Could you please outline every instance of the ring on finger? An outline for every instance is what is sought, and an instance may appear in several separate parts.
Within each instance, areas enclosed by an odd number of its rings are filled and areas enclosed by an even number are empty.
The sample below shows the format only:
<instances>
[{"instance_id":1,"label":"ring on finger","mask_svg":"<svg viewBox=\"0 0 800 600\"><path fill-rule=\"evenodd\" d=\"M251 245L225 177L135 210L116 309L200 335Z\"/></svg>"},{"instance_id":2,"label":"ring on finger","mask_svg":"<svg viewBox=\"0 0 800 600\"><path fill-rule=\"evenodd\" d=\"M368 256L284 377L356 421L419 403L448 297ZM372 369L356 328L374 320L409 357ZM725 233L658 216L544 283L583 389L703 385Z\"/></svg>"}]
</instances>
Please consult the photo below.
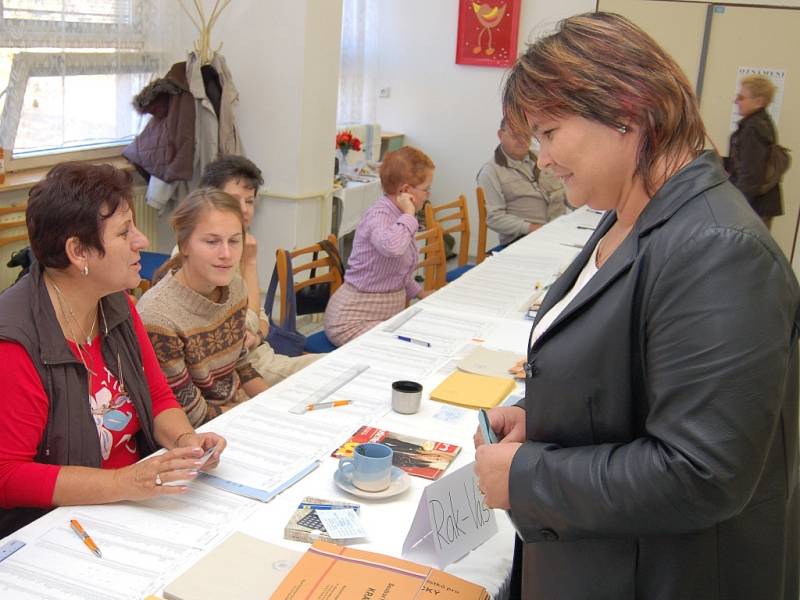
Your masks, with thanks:
<instances>
[{"instance_id":1,"label":"ring on finger","mask_svg":"<svg viewBox=\"0 0 800 600\"><path fill-rule=\"evenodd\" d=\"M158 486L162 486L163 484L163 482L160 476L160 473L157 473L155 477L155 485Z\"/></svg>"}]
</instances>

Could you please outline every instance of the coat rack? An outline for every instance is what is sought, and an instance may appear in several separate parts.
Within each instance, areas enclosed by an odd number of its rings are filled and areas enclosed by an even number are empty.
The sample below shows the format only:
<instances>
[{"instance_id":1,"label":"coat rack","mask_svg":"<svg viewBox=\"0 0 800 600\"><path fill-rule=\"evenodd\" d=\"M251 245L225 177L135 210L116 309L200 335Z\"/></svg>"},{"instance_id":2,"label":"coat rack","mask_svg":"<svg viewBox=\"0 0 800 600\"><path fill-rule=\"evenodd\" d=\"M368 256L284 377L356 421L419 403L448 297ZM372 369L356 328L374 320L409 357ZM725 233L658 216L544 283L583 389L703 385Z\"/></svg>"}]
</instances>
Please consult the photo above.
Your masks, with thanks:
<instances>
[{"instance_id":1,"label":"coat rack","mask_svg":"<svg viewBox=\"0 0 800 600\"><path fill-rule=\"evenodd\" d=\"M198 30L199 34L199 39L194 42L194 50L198 55L202 64L209 64L213 53L210 49L211 31L220 15L226 7L230 4L231 0L216 0L210 15L207 20L203 4L203 0L192 0L196 13L195 15L189 10L183 0L178 0L180 6ZM222 42L215 51L218 52L222 46Z\"/></svg>"}]
</instances>

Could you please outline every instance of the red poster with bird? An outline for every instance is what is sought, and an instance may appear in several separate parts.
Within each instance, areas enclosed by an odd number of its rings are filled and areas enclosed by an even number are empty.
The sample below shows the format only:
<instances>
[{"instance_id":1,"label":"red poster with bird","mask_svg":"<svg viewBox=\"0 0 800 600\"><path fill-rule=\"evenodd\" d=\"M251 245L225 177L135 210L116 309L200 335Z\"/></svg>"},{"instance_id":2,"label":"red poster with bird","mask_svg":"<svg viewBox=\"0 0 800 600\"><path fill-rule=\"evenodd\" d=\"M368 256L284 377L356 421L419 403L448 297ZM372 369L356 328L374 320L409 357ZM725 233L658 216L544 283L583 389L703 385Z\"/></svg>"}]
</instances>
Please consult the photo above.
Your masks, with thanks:
<instances>
[{"instance_id":1,"label":"red poster with bird","mask_svg":"<svg viewBox=\"0 0 800 600\"><path fill-rule=\"evenodd\" d=\"M497 67L507 67L513 64L517 56L517 41L521 0L459 0L459 13L456 58L456 63L461 64Z\"/></svg>"}]
</instances>

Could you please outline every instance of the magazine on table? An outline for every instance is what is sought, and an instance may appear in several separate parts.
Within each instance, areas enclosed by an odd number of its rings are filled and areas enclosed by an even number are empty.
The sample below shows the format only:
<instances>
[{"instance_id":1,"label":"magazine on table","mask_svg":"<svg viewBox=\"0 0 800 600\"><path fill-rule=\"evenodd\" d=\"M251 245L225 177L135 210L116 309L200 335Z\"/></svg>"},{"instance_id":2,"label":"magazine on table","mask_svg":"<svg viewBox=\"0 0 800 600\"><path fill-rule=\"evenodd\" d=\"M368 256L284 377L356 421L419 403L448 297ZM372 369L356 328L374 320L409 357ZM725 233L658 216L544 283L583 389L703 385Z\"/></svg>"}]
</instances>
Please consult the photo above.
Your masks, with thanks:
<instances>
[{"instance_id":1,"label":"magazine on table","mask_svg":"<svg viewBox=\"0 0 800 600\"><path fill-rule=\"evenodd\" d=\"M351 457L356 446L368 442L376 442L385 444L393 448L393 465L402 469L411 475L433 480L439 479L461 450L460 446L443 442L423 439L410 435L392 432L387 430L368 426L362 426L331 455L335 457Z\"/></svg>"}]
</instances>

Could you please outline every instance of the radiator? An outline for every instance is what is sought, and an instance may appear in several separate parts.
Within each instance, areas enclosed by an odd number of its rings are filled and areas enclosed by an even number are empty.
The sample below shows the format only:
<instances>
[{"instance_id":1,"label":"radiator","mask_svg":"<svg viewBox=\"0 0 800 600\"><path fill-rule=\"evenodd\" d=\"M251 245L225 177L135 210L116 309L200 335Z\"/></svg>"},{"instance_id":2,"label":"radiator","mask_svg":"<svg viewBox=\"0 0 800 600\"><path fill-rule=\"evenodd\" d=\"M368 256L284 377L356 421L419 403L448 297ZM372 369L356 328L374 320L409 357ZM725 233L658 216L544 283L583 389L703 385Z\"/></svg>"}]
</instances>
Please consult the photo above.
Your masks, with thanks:
<instances>
[{"instance_id":1,"label":"radiator","mask_svg":"<svg viewBox=\"0 0 800 600\"><path fill-rule=\"evenodd\" d=\"M149 240L150 244L148 249L153 250L159 247L157 238L158 226L158 211L147 205L145 201L146 186L139 186L134 188L133 205L136 216L136 225L146 236Z\"/></svg>"}]
</instances>

